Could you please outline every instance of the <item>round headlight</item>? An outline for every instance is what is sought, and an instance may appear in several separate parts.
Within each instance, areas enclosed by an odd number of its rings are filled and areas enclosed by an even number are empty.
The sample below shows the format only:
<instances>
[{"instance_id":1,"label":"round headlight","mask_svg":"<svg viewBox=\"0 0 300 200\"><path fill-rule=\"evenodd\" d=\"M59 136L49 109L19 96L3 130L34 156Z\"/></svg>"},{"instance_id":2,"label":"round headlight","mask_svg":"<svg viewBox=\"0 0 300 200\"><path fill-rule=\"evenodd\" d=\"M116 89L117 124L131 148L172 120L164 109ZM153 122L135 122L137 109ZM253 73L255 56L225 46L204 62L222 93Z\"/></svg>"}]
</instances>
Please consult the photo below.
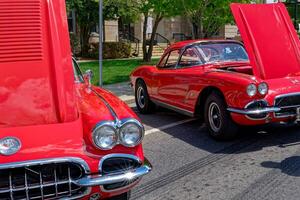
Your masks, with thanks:
<instances>
[{"instance_id":1,"label":"round headlight","mask_svg":"<svg viewBox=\"0 0 300 200\"><path fill-rule=\"evenodd\" d=\"M258 92L262 95L266 95L268 92L268 87L267 83L262 83L260 84L259 84L258 88Z\"/></svg>"},{"instance_id":2,"label":"round headlight","mask_svg":"<svg viewBox=\"0 0 300 200\"><path fill-rule=\"evenodd\" d=\"M117 143L118 139L116 131L114 127L110 125L101 125L103 126L98 126L93 132L93 141L95 145L99 148L103 150L109 150L113 148Z\"/></svg>"},{"instance_id":3,"label":"round headlight","mask_svg":"<svg viewBox=\"0 0 300 200\"><path fill-rule=\"evenodd\" d=\"M17 138L11 137L7 137L0 140L0 154L5 155L10 155L14 154L18 151L19 151L21 147L21 143L20 142Z\"/></svg>"},{"instance_id":4,"label":"round headlight","mask_svg":"<svg viewBox=\"0 0 300 200\"><path fill-rule=\"evenodd\" d=\"M119 134L120 132L120 141L122 144L123 145L129 147L133 147L137 145L141 142L144 135L144 131L143 126L136 122L126 122L121 128Z\"/></svg>"},{"instance_id":5,"label":"round headlight","mask_svg":"<svg viewBox=\"0 0 300 200\"><path fill-rule=\"evenodd\" d=\"M251 84L247 86L247 94L251 97L255 96L257 92L257 88L255 84Z\"/></svg>"}]
</instances>

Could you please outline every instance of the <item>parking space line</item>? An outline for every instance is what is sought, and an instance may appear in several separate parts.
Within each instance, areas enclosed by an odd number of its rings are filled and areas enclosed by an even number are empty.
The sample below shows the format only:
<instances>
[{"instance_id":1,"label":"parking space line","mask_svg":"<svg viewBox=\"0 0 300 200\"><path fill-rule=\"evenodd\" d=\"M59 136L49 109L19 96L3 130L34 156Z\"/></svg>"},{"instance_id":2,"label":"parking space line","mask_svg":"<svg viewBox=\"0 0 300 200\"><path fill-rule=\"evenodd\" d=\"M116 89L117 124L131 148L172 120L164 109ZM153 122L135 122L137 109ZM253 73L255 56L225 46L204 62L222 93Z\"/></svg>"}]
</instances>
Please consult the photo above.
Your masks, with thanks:
<instances>
[{"instance_id":1,"label":"parking space line","mask_svg":"<svg viewBox=\"0 0 300 200\"><path fill-rule=\"evenodd\" d=\"M154 133L162 131L176 126L187 123L193 121L197 120L195 119L197 118L189 118L191 119L187 119L179 121L165 125L157 128L153 128L149 130L145 131L145 135L149 135Z\"/></svg>"}]
</instances>

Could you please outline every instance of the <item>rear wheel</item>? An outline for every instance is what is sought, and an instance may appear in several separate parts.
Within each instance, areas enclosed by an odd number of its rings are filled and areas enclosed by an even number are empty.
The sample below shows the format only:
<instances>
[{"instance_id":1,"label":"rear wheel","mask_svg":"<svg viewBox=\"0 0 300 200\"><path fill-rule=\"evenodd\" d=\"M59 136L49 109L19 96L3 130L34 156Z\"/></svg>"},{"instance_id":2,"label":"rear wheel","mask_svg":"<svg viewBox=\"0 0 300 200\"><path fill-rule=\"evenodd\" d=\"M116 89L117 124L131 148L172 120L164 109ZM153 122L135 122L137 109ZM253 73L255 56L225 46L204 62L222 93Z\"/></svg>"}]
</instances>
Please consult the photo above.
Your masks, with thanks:
<instances>
[{"instance_id":1,"label":"rear wheel","mask_svg":"<svg viewBox=\"0 0 300 200\"><path fill-rule=\"evenodd\" d=\"M142 80L138 80L136 85L135 92L135 98L136 104L138 109L141 113L146 114L153 112L155 108L155 104L150 100L146 85L145 84Z\"/></svg>"},{"instance_id":2,"label":"rear wheel","mask_svg":"<svg viewBox=\"0 0 300 200\"><path fill-rule=\"evenodd\" d=\"M122 194L111 198L108 199L110 200L129 200L131 195L131 194L130 190L129 192L125 193Z\"/></svg>"},{"instance_id":3,"label":"rear wheel","mask_svg":"<svg viewBox=\"0 0 300 200\"><path fill-rule=\"evenodd\" d=\"M211 93L206 101L205 106L205 122L211 136L216 139L220 140L224 140L233 139L237 134L238 128L231 118L230 114L228 113L226 104L221 95L216 92L212 92L214 93Z\"/></svg>"}]
</instances>

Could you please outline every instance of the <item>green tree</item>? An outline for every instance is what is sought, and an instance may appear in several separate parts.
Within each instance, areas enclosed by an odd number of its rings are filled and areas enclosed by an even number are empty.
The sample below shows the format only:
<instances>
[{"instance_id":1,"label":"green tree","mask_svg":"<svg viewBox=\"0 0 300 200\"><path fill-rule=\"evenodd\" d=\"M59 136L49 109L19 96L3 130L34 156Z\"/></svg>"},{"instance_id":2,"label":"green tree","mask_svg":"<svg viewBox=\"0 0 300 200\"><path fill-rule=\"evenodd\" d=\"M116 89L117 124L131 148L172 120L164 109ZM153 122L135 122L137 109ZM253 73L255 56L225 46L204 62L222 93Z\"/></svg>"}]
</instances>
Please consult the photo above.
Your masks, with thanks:
<instances>
[{"instance_id":1,"label":"green tree","mask_svg":"<svg viewBox=\"0 0 300 200\"><path fill-rule=\"evenodd\" d=\"M76 17L77 23L79 30L81 49L81 54L84 56L88 54L89 46L89 39L91 32L92 28L97 26L99 22L99 0L66 0L68 10L75 9L76 13ZM138 11L132 0L103 0L103 19L106 20L117 20L121 19L126 22L132 22L138 19ZM103 25L102 30L105 31L105 30Z\"/></svg>"},{"instance_id":2,"label":"green tree","mask_svg":"<svg viewBox=\"0 0 300 200\"><path fill-rule=\"evenodd\" d=\"M143 28L143 59L146 63L151 61L154 43L156 32L157 34L157 29L159 24L163 18L173 17L174 16L179 15L180 11L179 7L175 2L177 1L171 0L131 0L134 1L140 13L142 13L144 19ZM151 35L150 40L149 39L147 43L147 34L146 34L148 22L149 17L153 17L154 21Z\"/></svg>"},{"instance_id":3,"label":"green tree","mask_svg":"<svg viewBox=\"0 0 300 200\"><path fill-rule=\"evenodd\" d=\"M81 54L84 56L88 54L89 46L89 39L91 32L92 28L96 26L98 24L99 14L99 10L98 1L96 0L68 0L66 1L68 10L75 9L76 13L76 20L79 30L81 49Z\"/></svg>"},{"instance_id":4,"label":"green tree","mask_svg":"<svg viewBox=\"0 0 300 200\"><path fill-rule=\"evenodd\" d=\"M104 0L103 5L103 15L104 19L111 20L119 20L121 17L123 21L127 23L135 22L139 17L139 11L136 5L135 6L135 1L129 0Z\"/></svg>"},{"instance_id":5,"label":"green tree","mask_svg":"<svg viewBox=\"0 0 300 200\"><path fill-rule=\"evenodd\" d=\"M223 26L228 23L233 23L233 19L232 15L230 11L230 3L236 2L243 3L247 3L251 1L249 0L193 0L177 0L181 2L182 7L183 15L186 16L189 21L192 25L193 29L193 38L208 38L213 36L218 33Z\"/></svg>"}]
</instances>

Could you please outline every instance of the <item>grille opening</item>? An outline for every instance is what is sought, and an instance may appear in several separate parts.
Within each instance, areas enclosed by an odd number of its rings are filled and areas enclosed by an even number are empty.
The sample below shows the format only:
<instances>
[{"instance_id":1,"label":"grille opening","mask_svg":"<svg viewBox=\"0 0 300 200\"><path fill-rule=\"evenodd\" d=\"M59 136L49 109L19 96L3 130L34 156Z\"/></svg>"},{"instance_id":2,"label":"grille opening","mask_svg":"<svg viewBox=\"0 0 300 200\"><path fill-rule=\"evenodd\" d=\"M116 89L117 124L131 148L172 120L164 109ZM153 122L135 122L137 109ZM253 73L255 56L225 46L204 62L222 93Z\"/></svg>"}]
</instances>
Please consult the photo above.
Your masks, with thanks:
<instances>
[{"instance_id":1,"label":"grille opening","mask_svg":"<svg viewBox=\"0 0 300 200\"><path fill-rule=\"evenodd\" d=\"M80 197L80 196L84 195L88 188L78 186L72 183L73 181L79 179L84 176L84 170L80 165L75 163L68 162L66 163L53 163L40 165L38 164L34 166L27 166L8 169L4 169L0 170L0 199L6 200L31 199L53 199L68 198L76 196Z\"/></svg>"},{"instance_id":2,"label":"grille opening","mask_svg":"<svg viewBox=\"0 0 300 200\"><path fill-rule=\"evenodd\" d=\"M133 159L129 158L119 157L112 157L114 158L109 158L104 161L102 165L102 174L105 175L118 173L126 171L132 170L141 166L141 164L137 161Z\"/></svg>"},{"instance_id":3,"label":"grille opening","mask_svg":"<svg viewBox=\"0 0 300 200\"><path fill-rule=\"evenodd\" d=\"M116 174L121 173L125 171L130 171L135 169L141 166L141 163L135 159L123 157L112 157L114 158L109 158L105 160L102 164L102 173L103 175ZM134 179L130 181L116 183L112 184L103 185L103 188L106 190L114 190L122 188L127 186L137 181L139 179Z\"/></svg>"},{"instance_id":4,"label":"grille opening","mask_svg":"<svg viewBox=\"0 0 300 200\"><path fill-rule=\"evenodd\" d=\"M297 112L297 108L299 108L300 106L300 94L296 94L292 95L288 95L280 97L277 97L275 101L275 106L281 108L281 110L280 111L275 113L276 117L281 117L296 116Z\"/></svg>"},{"instance_id":5,"label":"grille opening","mask_svg":"<svg viewBox=\"0 0 300 200\"><path fill-rule=\"evenodd\" d=\"M250 110L253 109L262 109L268 107L268 106L267 102L263 101L258 101L254 102L248 105L248 106L245 108ZM263 119L267 117L268 115L268 113L262 113L260 114L255 114L247 115L249 118L254 119Z\"/></svg>"}]
</instances>

